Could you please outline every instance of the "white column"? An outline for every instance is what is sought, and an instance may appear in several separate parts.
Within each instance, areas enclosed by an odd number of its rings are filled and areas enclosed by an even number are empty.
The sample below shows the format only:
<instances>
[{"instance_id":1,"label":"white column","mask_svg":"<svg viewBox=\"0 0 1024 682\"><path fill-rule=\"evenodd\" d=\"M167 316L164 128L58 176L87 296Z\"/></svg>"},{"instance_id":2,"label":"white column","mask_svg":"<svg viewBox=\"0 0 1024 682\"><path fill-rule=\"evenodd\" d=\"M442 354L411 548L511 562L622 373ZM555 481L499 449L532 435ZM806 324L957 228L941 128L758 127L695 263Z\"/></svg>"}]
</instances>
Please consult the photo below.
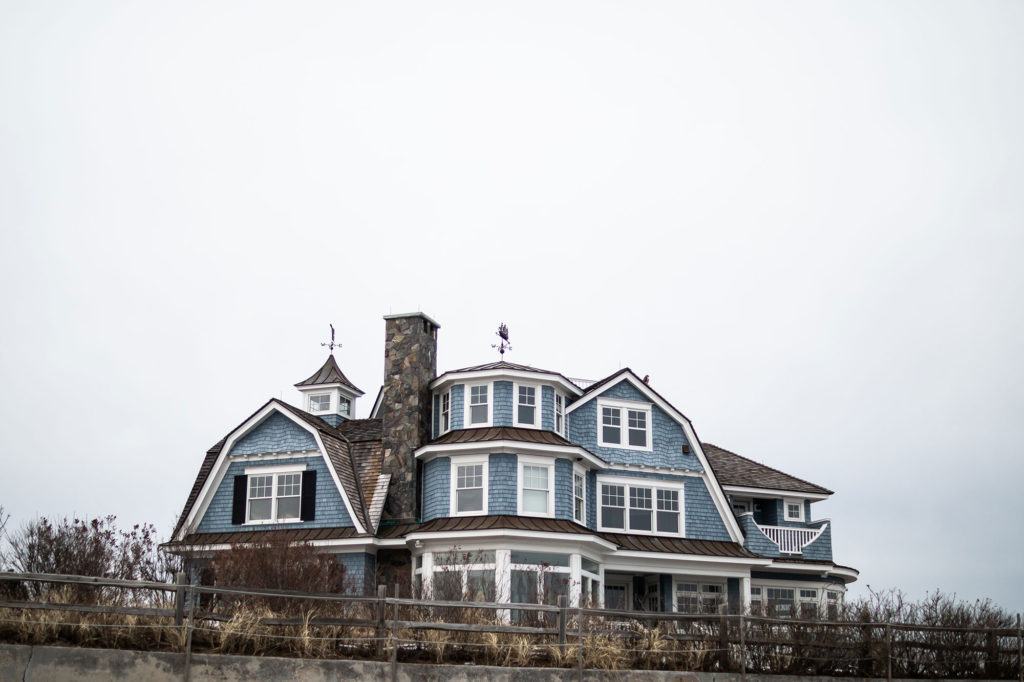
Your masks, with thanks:
<instances>
[{"instance_id":1,"label":"white column","mask_svg":"<svg viewBox=\"0 0 1024 682\"><path fill-rule=\"evenodd\" d=\"M432 580L433 576L433 552L424 552L422 555L422 570L421 568L423 599L433 599L433 594Z\"/></svg>"},{"instance_id":2,"label":"white column","mask_svg":"<svg viewBox=\"0 0 1024 682\"><path fill-rule=\"evenodd\" d=\"M748 613L751 606L751 591L750 593L751 582L749 577L741 577L739 589L741 602L740 604L742 613Z\"/></svg>"},{"instance_id":3,"label":"white column","mask_svg":"<svg viewBox=\"0 0 1024 682\"><path fill-rule=\"evenodd\" d=\"M569 604L574 607L578 607L580 603L581 592L582 588L581 559L581 554L575 553L570 555L570 568L569 599Z\"/></svg>"},{"instance_id":4,"label":"white column","mask_svg":"<svg viewBox=\"0 0 1024 682\"><path fill-rule=\"evenodd\" d=\"M495 590L497 603L510 603L511 599L511 573L510 550L504 549L498 549L495 553Z\"/></svg>"}]
</instances>

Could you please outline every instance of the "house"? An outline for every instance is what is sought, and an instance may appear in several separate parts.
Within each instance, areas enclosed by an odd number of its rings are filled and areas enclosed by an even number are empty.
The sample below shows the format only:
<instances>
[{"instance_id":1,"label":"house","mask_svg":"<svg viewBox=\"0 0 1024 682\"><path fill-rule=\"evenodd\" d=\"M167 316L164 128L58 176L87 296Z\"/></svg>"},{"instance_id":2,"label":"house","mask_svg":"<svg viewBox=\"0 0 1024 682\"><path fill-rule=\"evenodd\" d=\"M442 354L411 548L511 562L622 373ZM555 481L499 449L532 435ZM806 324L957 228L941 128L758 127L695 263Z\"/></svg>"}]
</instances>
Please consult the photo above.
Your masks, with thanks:
<instances>
[{"instance_id":1,"label":"house","mask_svg":"<svg viewBox=\"0 0 1024 682\"><path fill-rule=\"evenodd\" d=\"M660 611L757 610L769 607L781 614L825 613L839 604L858 571L833 562L831 521L814 517L813 506L833 492L698 439L688 417L628 368L594 382L575 381L560 373L504 361L436 373L437 323L422 313L385 316L385 378L368 418L356 418L356 404L365 394L348 380L332 354L312 376L296 384L302 408L272 398L207 452L167 550L184 556L193 572L231 544L269 537L310 543L342 563L354 589L372 592L376 583L406 583L423 594L525 604L566 594L570 602Z\"/></svg>"}]
</instances>

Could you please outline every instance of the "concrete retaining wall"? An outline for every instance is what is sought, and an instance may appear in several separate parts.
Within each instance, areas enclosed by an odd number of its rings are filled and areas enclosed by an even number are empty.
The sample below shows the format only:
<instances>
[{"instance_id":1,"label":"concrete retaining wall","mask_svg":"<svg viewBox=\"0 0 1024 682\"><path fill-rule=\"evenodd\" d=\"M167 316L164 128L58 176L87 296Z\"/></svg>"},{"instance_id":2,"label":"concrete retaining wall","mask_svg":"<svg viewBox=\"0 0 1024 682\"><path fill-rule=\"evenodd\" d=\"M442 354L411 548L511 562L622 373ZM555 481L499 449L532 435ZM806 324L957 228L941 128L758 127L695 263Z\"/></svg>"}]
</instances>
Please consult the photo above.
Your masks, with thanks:
<instances>
[{"instance_id":1,"label":"concrete retaining wall","mask_svg":"<svg viewBox=\"0 0 1024 682\"><path fill-rule=\"evenodd\" d=\"M185 679L185 655L177 653L152 652L43 646L0 645L0 680L27 682L100 682L143 679L147 682L180 682ZM314 682L340 680L385 680L390 678L391 666L384 662L305 659L197 654L192 657L190 675L191 682L241 682L251 680L272 681L292 679ZM398 664L397 679L401 682L464 682L470 680L493 680L497 682L568 682L577 679L577 671L572 669L504 668L500 667L411 664ZM690 673L646 671L628 671L630 682L741 682L740 674ZM624 672L586 671L585 679L597 682L610 682L623 679ZM799 682L868 682L862 678L802 677ZM780 676L751 676L746 676L746 682L778 682L787 678Z\"/></svg>"}]
</instances>

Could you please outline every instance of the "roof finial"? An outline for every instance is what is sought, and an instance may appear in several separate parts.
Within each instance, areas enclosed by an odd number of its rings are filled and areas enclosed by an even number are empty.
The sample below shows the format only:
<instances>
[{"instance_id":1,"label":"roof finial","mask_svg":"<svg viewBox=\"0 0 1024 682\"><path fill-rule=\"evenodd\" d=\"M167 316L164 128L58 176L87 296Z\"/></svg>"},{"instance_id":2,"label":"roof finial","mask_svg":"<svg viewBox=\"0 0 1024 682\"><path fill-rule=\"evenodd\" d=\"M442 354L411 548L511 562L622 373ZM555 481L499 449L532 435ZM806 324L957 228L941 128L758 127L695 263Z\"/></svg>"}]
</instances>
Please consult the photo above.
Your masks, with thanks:
<instances>
[{"instance_id":1,"label":"roof finial","mask_svg":"<svg viewBox=\"0 0 1024 682\"><path fill-rule=\"evenodd\" d=\"M496 334L502 339L499 345L492 344L492 348L500 349L499 350L502 359L503 361L503 356L506 350L511 350L511 346L509 342L509 333L506 324L501 323Z\"/></svg>"},{"instance_id":2,"label":"roof finial","mask_svg":"<svg viewBox=\"0 0 1024 682\"><path fill-rule=\"evenodd\" d=\"M333 325L334 324L330 324L331 334L331 338L330 343L321 343L321 347L328 347L332 356L335 348L341 348L343 344L335 343L335 331Z\"/></svg>"}]
</instances>

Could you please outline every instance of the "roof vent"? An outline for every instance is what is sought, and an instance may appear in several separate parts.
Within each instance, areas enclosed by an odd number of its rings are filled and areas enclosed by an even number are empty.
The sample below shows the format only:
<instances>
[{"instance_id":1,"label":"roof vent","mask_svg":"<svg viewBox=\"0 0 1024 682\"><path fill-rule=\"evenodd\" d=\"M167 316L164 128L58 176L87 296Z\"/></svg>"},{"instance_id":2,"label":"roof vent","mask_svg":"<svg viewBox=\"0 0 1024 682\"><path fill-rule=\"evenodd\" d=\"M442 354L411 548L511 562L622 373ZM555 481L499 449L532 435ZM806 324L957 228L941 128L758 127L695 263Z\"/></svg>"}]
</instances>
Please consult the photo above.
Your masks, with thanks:
<instances>
[{"instance_id":1,"label":"roof vent","mask_svg":"<svg viewBox=\"0 0 1024 682\"><path fill-rule=\"evenodd\" d=\"M690 449L689 444L686 443L682 444L681 450L683 454L688 454L690 453Z\"/></svg>"}]
</instances>

